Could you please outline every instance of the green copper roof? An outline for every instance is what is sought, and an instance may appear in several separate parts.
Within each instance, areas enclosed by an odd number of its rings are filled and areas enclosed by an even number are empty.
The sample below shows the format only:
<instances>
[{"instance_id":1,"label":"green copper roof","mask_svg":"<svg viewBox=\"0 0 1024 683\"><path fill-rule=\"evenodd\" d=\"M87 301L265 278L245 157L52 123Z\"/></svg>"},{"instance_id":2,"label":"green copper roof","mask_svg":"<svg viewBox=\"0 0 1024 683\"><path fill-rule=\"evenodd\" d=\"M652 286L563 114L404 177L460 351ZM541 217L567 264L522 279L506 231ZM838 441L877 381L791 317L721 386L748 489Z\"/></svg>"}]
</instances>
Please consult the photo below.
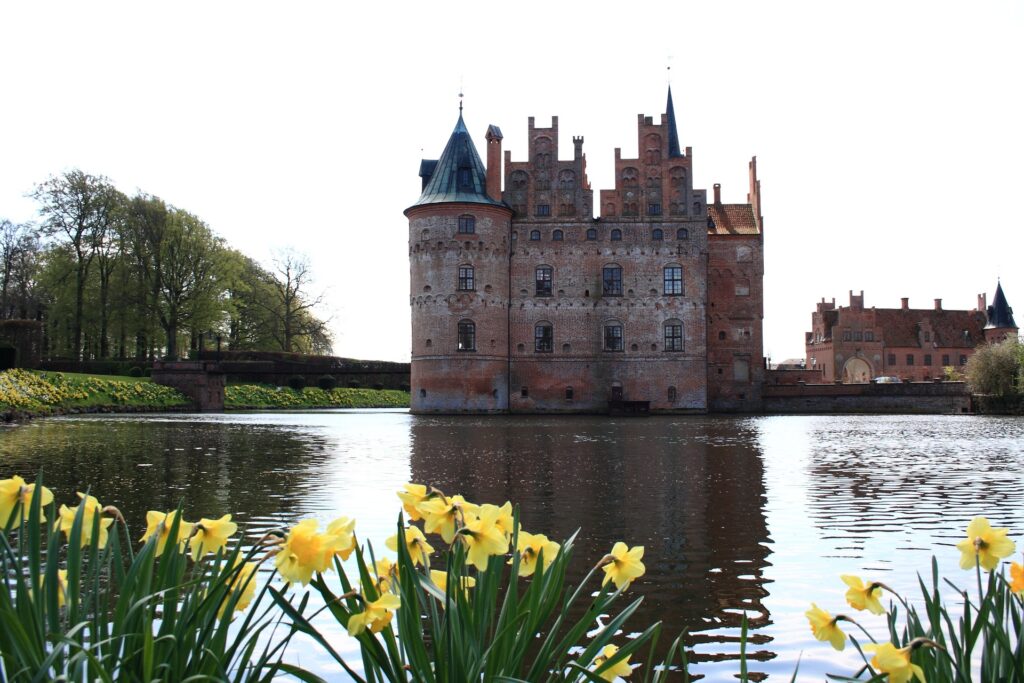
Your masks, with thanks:
<instances>
[{"instance_id":1,"label":"green copper roof","mask_svg":"<svg viewBox=\"0 0 1024 683\"><path fill-rule=\"evenodd\" d=\"M992 304L987 309L987 322L986 329L1018 329L1012 314L1012 309L1008 303L1001 287L1001 283L997 283L997 287Z\"/></svg>"},{"instance_id":2,"label":"green copper roof","mask_svg":"<svg viewBox=\"0 0 1024 683\"><path fill-rule=\"evenodd\" d=\"M475 203L504 206L503 202L495 201L486 195L486 173L484 165L467 130L460 111L460 116L453 132L438 161L425 160L421 163L420 174L424 181L422 193L419 199L411 206L446 203Z\"/></svg>"}]
</instances>

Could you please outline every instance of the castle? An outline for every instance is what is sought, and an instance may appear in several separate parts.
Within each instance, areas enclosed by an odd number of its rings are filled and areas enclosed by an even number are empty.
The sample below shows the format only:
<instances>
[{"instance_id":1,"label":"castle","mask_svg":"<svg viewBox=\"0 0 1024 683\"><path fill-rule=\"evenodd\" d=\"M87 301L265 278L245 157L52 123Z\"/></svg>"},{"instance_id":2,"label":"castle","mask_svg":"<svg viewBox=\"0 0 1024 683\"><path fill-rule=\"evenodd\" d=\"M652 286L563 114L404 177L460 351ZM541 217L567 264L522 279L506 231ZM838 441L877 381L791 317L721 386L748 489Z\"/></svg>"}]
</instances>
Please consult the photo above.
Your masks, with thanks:
<instances>
[{"instance_id":1,"label":"castle","mask_svg":"<svg viewBox=\"0 0 1024 683\"><path fill-rule=\"evenodd\" d=\"M706 190L693 187L694 162L691 147L680 148L670 88L665 112L657 123L642 114L637 119L637 158L625 158L615 149L615 188L600 190L596 203L587 174L582 136L573 138L573 157L561 160L557 116L546 129L529 120L527 160L514 162L510 151L502 155L502 132L492 124L486 132L486 168L464 124L461 105L457 123L439 159L421 162L422 194L408 210L412 317L411 412L539 413L602 412L618 409L670 413L759 410L765 370L762 349L763 285L763 225L755 158L750 161L747 204L722 204L718 183L709 202Z\"/></svg>"}]
</instances>

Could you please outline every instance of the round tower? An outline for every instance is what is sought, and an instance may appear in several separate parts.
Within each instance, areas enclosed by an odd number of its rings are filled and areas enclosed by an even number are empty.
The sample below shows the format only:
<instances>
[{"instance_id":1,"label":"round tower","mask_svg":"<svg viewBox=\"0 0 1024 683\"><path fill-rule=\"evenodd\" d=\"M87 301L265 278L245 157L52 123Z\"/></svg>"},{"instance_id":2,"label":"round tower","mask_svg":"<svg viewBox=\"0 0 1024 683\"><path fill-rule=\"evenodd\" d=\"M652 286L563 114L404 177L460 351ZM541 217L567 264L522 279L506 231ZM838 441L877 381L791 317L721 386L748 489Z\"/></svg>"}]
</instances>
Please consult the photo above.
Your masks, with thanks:
<instances>
[{"instance_id":1,"label":"round tower","mask_svg":"<svg viewBox=\"0 0 1024 683\"><path fill-rule=\"evenodd\" d=\"M984 329L985 342L990 343L997 343L1007 338L1016 338L1018 334L1018 328L1014 320L1012 309L1009 305L1002 289L1001 283L997 282L997 286L992 304L986 308L987 323Z\"/></svg>"},{"instance_id":2,"label":"round tower","mask_svg":"<svg viewBox=\"0 0 1024 683\"><path fill-rule=\"evenodd\" d=\"M411 410L415 413L504 412L508 409L508 357L509 245L512 210L500 200L500 130L491 125L487 134L489 166L486 171L462 118L461 107L459 119L440 158L421 162L422 194L417 202L404 211L409 220L410 294L412 339L411 358Z\"/></svg>"}]
</instances>

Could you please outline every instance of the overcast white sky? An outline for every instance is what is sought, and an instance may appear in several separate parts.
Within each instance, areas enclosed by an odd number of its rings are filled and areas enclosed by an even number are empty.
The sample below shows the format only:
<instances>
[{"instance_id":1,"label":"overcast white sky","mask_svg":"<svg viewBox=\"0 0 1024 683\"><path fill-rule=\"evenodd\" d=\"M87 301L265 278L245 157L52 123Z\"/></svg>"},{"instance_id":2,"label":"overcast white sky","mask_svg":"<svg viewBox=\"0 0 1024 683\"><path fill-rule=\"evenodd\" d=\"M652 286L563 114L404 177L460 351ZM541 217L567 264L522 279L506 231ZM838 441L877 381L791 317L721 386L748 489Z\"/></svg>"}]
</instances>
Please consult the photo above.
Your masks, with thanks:
<instances>
[{"instance_id":1,"label":"overcast white sky","mask_svg":"<svg viewBox=\"0 0 1024 683\"><path fill-rule=\"evenodd\" d=\"M459 86L465 84L465 120L481 150L487 124L500 125L515 160L524 158L528 115L542 125L559 115L562 158L572 155L571 135L582 135L594 191L612 186L614 148L636 155L636 114L660 115L664 109L668 57L682 145L694 147L696 187L722 183L724 202L745 202L747 160L757 154L765 220L765 352L775 360L803 355L803 334L820 297L847 304L849 290L864 291L867 306L898 307L902 295L924 309L941 297L946 308L974 308L978 292L993 293L998 275L1024 323L1024 216L1024 2L711 2L578 3L549 1L372 3L151 2L3 3L0 18L0 218L36 220L36 207L24 194L46 177L74 168L108 176L124 192L144 190L200 216L235 247L266 263L276 247L309 253L336 332L337 355L407 361L410 349L407 226L402 211L419 197L418 160L438 157L456 120Z\"/></svg>"}]
</instances>

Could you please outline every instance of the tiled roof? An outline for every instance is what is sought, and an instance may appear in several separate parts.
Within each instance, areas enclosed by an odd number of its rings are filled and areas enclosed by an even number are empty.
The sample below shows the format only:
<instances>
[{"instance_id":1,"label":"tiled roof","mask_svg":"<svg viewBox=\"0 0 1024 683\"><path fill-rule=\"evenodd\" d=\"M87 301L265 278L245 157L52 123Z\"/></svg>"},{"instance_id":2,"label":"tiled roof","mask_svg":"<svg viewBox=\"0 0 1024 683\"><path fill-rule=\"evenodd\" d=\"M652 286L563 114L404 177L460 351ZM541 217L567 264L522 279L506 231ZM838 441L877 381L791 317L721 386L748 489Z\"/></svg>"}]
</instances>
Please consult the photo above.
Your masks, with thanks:
<instances>
[{"instance_id":1,"label":"tiled roof","mask_svg":"<svg viewBox=\"0 0 1024 683\"><path fill-rule=\"evenodd\" d=\"M751 204L708 204L709 217L714 221L714 227L708 227L708 234L731 235L755 235L759 232Z\"/></svg>"},{"instance_id":2,"label":"tiled roof","mask_svg":"<svg viewBox=\"0 0 1024 683\"><path fill-rule=\"evenodd\" d=\"M421 175L429 172L421 196L412 206L445 203L474 203L504 206L501 202L491 199L486 193L486 175L485 168L465 125L461 113L456 126L439 160L432 164L430 160L421 161Z\"/></svg>"},{"instance_id":3,"label":"tiled roof","mask_svg":"<svg viewBox=\"0 0 1024 683\"><path fill-rule=\"evenodd\" d=\"M972 348L982 343L984 339L985 314L979 311L920 309L874 309L874 325L883 329L885 346L896 347L939 347ZM927 321L932 331L931 342L922 342L919 336L920 324ZM844 325L841 315L838 325Z\"/></svg>"}]
</instances>

